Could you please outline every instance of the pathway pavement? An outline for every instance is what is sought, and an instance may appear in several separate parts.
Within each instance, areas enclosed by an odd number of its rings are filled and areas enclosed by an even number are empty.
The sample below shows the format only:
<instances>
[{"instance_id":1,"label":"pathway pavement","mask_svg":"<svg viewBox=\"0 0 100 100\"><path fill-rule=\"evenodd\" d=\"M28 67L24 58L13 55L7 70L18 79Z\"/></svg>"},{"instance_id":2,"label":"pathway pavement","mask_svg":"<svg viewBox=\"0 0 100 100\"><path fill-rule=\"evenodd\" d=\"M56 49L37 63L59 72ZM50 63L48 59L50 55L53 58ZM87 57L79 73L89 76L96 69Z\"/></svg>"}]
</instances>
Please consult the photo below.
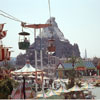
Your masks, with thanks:
<instances>
[{"instance_id":1,"label":"pathway pavement","mask_svg":"<svg viewBox=\"0 0 100 100\"><path fill-rule=\"evenodd\" d=\"M97 88L91 89L92 93L95 97L95 99L100 99L100 87L95 87Z\"/></svg>"}]
</instances>

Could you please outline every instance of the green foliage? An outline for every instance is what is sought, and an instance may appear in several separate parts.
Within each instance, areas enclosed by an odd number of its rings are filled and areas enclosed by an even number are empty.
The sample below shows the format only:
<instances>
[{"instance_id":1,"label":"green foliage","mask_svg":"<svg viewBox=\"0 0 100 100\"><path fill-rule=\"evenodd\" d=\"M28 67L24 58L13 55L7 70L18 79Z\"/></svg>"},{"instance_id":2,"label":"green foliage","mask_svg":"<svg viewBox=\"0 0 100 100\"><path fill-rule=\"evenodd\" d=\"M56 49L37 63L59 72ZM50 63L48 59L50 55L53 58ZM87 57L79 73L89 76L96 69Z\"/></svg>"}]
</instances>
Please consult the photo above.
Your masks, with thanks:
<instances>
[{"instance_id":1,"label":"green foliage","mask_svg":"<svg viewBox=\"0 0 100 100\"><path fill-rule=\"evenodd\" d=\"M76 85L80 87L82 87L82 84L80 82L76 82Z\"/></svg>"},{"instance_id":2,"label":"green foliage","mask_svg":"<svg viewBox=\"0 0 100 100\"><path fill-rule=\"evenodd\" d=\"M68 83L67 85L65 82L66 89L70 89L71 88L76 84L77 86L82 87L82 82L81 84L80 80L76 80L72 78L71 78Z\"/></svg>"},{"instance_id":3,"label":"green foliage","mask_svg":"<svg viewBox=\"0 0 100 100\"><path fill-rule=\"evenodd\" d=\"M1 80L0 81L0 99L8 99L8 95L11 95L13 89L12 80L8 78L5 79Z\"/></svg>"},{"instance_id":4,"label":"green foliage","mask_svg":"<svg viewBox=\"0 0 100 100\"><path fill-rule=\"evenodd\" d=\"M69 79L74 78L76 78L77 77L76 72L75 70L69 70L71 71L67 72L67 76Z\"/></svg>"},{"instance_id":5,"label":"green foliage","mask_svg":"<svg viewBox=\"0 0 100 100\"><path fill-rule=\"evenodd\" d=\"M67 85L65 82L66 88L67 89L72 88L75 84L79 86L80 87L82 87L82 85L81 85L79 77L77 75L76 71L74 69L70 71L67 73L67 75L69 79L69 81ZM77 80L76 81L76 79L77 79Z\"/></svg>"},{"instance_id":6,"label":"green foliage","mask_svg":"<svg viewBox=\"0 0 100 100\"><path fill-rule=\"evenodd\" d=\"M70 80L67 85L65 82L66 88L67 89L69 89L73 87L74 85L74 81Z\"/></svg>"},{"instance_id":7,"label":"green foliage","mask_svg":"<svg viewBox=\"0 0 100 100\"><path fill-rule=\"evenodd\" d=\"M14 81L13 79L12 82L13 88L17 88L19 84L19 83Z\"/></svg>"}]
</instances>

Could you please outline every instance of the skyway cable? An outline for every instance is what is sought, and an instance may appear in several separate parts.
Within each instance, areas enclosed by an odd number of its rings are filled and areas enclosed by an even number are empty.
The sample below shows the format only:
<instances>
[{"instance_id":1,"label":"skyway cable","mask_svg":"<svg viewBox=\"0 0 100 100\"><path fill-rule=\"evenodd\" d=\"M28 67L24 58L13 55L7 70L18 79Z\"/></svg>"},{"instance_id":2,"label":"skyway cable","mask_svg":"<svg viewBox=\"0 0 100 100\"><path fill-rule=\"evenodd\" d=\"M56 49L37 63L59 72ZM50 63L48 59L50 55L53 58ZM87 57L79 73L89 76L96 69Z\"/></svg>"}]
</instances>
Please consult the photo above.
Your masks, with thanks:
<instances>
[{"instance_id":1,"label":"skyway cable","mask_svg":"<svg viewBox=\"0 0 100 100\"><path fill-rule=\"evenodd\" d=\"M0 10L0 12L4 13L4 14L0 14L1 15L5 17L10 18L11 19L19 22L24 22L13 16L1 10ZM4 14L6 14L5 16ZM6 16L7 15L7 16Z\"/></svg>"}]
</instances>

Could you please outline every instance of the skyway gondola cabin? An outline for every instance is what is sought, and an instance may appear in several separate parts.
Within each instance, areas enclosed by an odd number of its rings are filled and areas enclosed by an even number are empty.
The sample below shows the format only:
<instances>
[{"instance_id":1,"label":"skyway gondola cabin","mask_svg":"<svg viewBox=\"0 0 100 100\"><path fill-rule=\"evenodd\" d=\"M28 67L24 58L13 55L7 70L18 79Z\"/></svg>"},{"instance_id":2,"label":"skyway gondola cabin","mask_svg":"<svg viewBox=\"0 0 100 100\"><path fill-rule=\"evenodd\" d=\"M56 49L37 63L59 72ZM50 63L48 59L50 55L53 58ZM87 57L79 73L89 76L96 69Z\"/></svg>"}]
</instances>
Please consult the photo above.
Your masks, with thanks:
<instances>
[{"instance_id":1,"label":"skyway gondola cabin","mask_svg":"<svg viewBox=\"0 0 100 100\"><path fill-rule=\"evenodd\" d=\"M19 39L18 46L19 44L19 49L23 50L27 50L29 48L30 44L30 42L29 37L30 33L24 32L20 32L19 35Z\"/></svg>"},{"instance_id":2,"label":"skyway gondola cabin","mask_svg":"<svg viewBox=\"0 0 100 100\"><path fill-rule=\"evenodd\" d=\"M50 39L48 39L48 44L49 42L48 48L48 52L55 52L56 48L53 43L54 43L55 40L52 38Z\"/></svg>"}]
</instances>

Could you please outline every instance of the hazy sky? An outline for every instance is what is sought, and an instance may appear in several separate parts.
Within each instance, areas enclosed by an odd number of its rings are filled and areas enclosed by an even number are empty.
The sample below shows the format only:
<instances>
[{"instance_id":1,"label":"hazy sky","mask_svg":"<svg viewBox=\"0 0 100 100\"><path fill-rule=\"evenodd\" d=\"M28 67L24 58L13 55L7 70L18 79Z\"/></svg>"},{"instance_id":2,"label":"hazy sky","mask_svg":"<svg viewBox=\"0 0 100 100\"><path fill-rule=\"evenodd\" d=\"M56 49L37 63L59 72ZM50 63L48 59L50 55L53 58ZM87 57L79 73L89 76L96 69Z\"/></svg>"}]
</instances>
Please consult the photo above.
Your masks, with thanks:
<instances>
[{"instance_id":1,"label":"hazy sky","mask_svg":"<svg viewBox=\"0 0 100 100\"><path fill-rule=\"evenodd\" d=\"M100 15L100 0L50 0L51 2L51 15L56 18L56 22L58 23L58 26L63 33L66 39L67 38L70 42L72 44L76 43L80 46L79 47L81 53L81 56L84 57L85 49L87 50L87 56L89 57L93 57L95 56L100 57ZM49 17L48 2L48 0L0 0L0 10L2 10L25 22L33 24L36 24L45 23ZM24 52L23 51L18 49L18 37L19 39L18 33L22 31L21 30L20 22L17 22L4 17L0 15L0 23L6 23L4 29L7 30L8 30L7 35L3 40L3 44L6 46L9 46L14 47L10 50L14 50L14 51L11 56L13 57L17 56L20 52ZM31 32L30 38L31 42L31 44L34 40L34 37L33 30L26 29L25 31L30 32ZM1 15L1 11L0 13Z\"/></svg>"}]
</instances>

